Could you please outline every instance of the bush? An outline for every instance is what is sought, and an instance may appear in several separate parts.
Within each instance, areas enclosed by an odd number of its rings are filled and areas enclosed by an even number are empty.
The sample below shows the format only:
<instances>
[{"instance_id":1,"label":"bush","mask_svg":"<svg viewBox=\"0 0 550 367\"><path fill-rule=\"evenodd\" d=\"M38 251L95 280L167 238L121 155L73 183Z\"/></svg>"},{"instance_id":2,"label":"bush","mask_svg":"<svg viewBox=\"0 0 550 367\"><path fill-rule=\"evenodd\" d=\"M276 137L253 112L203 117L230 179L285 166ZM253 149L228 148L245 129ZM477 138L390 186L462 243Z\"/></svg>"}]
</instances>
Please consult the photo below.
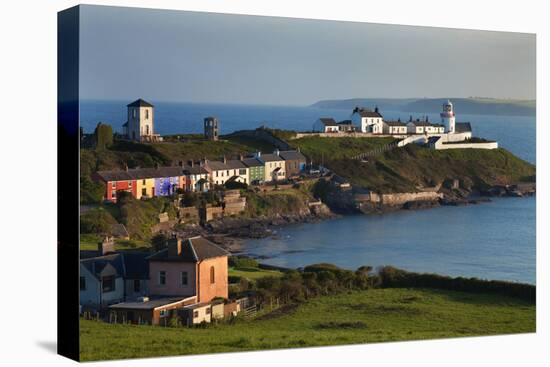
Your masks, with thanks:
<instances>
[{"instance_id":1,"label":"bush","mask_svg":"<svg viewBox=\"0 0 550 367\"><path fill-rule=\"evenodd\" d=\"M92 181L88 176L80 176L80 204L100 204L103 200L105 192L105 185L101 183Z\"/></svg>"},{"instance_id":2,"label":"bush","mask_svg":"<svg viewBox=\"0 0 550 367\"><path fill-rule=\"evenodd\" d=\"M416 288L420 287L469 292L484 293L490 293L519 298L531 302L536 302L536 286L528 284L491 280L491 281L474 278L452 277L435 274L417 273L410 272L389 266L379 268L380 283L382 287L407 287Z\"/></svg>"},{"instance_id":3,"label":"bush","mask_svg":"<svg viewBox=\"0 0 550 367\"><path fill-rule=\"evenodd\" d=\"M94 136L95 144L97 150L104 150L113 145L113 134L112 127L109 125L101 123L98 123L94 132Z\"/></svg>"},{"instance_id":4,"label":"bush","mask_svg":"<svg viewBox=\"0 0 550 367\"><path fill-rule=\"evenodd\" d=\"M248 187L249 186L245 183L240 182L236 181L228 181L230 182L226 182L224 186L225 186L226 189L241 189L246 190Z\"/></svg>"},{"instance_id":5,"label":"bush","mask_svg":"<svg viewBox=\"0 0 550 367\"><path fill-rule=\"evenodd\" d=\"M257 268L259 265L257 261L258 260L253 259L253 258L241 255L237 255L239 256L233 256L229 257L229 261L228 262L230 267L241 268Z\"/></svg>"},{"instance_id":6,"label":"bush","mask_svg":"<svg viewBox=\"0 0 550 367\"><path fill-rule=\"evenodd\" d=\"M117 223L110 213L100 207L88 211L80 217L80 233L101 234L109 234L111 229L112 225Z\"/></svg>"}]
</instances>

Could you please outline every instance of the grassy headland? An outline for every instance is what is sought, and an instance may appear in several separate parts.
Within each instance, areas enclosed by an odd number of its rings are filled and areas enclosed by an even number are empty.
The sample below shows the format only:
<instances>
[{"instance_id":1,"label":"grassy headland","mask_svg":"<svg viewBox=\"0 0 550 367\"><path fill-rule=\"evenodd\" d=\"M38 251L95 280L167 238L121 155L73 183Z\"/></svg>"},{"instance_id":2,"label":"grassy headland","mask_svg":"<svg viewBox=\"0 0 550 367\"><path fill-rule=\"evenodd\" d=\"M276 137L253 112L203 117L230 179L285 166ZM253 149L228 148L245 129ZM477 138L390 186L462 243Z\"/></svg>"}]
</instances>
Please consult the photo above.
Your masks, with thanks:
<instances>
[{"instance_id":1,"label":"grassy headland","mask_svg":"<svg viewBox=\"0 0 550 367\"><path fill-rule=\"evenodd\" d=\"M435 150L413 144L401 148L397 148L374 157L365 162L349 159L357 154L367 152L393 141L385 138L331 138L309 137L290 141L292 145L300 148L303 153L317 162L324 161L326 166L347 179L353 184L383 193L416 191L418 186L433 186L447 179L459 179L463 188L485 189L489 186L511 184L521 182L534 182L536 171L535 166L517 157L505 149L486 150L476 149Z\"/></svg>"},{"instance_id":2,"label":"grassy headland","mask_svg":"<svg viewBox=\"0 0 550 367\"><path fill-rule=\"evenodd\" d=\"M148 357L288 348L411 340L536 332L535 304L504 296L426 289L393 288L362 291L351 291L340 295L318 297L299 304L285 305L271 312L267 309L251 320L237 319L230 323L213 324L205 327L188 329L114 324L84 320L80 321L81 359L87 361L103 359L139 358Z\"/></svg>"}]
</instances>

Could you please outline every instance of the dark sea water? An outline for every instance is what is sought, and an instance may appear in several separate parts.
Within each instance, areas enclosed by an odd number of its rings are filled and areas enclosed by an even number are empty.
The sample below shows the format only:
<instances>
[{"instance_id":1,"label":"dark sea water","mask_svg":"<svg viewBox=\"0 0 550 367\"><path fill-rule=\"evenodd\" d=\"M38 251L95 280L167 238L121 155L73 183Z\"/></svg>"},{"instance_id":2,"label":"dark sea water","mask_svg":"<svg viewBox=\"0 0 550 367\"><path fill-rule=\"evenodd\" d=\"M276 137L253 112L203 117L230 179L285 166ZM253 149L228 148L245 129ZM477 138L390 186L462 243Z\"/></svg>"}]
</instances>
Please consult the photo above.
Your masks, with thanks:
<instances>
[{"instance_id":1,"label":"dark sea water","mask_svg":"<svg viewBox=\"0 0 550 367\"><path fill-rule=\"evenodd\" d=\"M536 198L504 198L485 204L460 207L447 207L418 211L405 211L381 215L348 216L315 224L298 225L281 228L275 238L245 241L246 253L267 257L263 262L275 265L297 267L319 262L330 262L346 268L355 268L362 265L392 265L415 271L535 283L535 214ZM333 117L338 120L348 119L351 111L302 107L256 106L209 104L166 103L151 101L155 106L155 130L162 134L202 132L202 119L212 114L220 119L222 133L254 128L263 125L275 128L298 130L310 130L315 120L320 117ZM471 121L475 136L497 140L502 147L532 163L536 163L536 129L534 117L477 115L462 115L457 111L457 121ZM99 121L109 123L119 132L126 119L126 101L83 101L81 105L81 125L90 133ZM407 120L410 114L406 112L382 111L386 118ZM429 114L430 121L439 121L438 114Z\"/></svg>"}]
</instances>

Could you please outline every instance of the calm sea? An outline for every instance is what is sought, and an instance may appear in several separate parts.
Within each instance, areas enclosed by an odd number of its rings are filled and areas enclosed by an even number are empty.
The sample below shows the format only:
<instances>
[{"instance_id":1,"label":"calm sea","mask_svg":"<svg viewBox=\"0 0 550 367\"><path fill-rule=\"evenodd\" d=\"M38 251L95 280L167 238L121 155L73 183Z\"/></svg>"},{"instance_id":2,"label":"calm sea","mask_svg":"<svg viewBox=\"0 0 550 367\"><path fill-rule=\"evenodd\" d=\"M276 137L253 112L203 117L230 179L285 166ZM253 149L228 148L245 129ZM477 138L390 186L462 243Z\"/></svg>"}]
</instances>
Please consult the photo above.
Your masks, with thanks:
<instances>
[{"instance_id":1,"label":"calm sea","mask_svg":"<svg viewBox=\"0 0 550 367\"><path fill-rule=\"evenodd\" d=\"M355 268L362 265L392 265L415 271L535 283L535 198L504 198L485 204L460 207L444 207L420 211L404 211L382 215L350 216L314 224L297 225L281 228L273 238L245 241L246 253L267 257L263 262L275 265L297 267L319 262L330 262L346 268ZM155 130L162 134L201 132L203 118L212 114L220 119L222 133L254 128L263 125L275 128L298 130L309 130L318 117L333 117L338 120L349 118L350 111L306 107L257 106L209 104L171 103L155 103ZM536 163L536 129L534 117L477 115L462 115L457 110L457 121L471 121L475 135L499 141L499 145L531 163ZM83 101L81 105L81 124L88 133L100 121L109 123L119 132L126 119L126 101ZM408 112L382 111L386 118L408 120ZM430 121L439 121L438 114L429 114Z\"/></svg>"}]
</instances>

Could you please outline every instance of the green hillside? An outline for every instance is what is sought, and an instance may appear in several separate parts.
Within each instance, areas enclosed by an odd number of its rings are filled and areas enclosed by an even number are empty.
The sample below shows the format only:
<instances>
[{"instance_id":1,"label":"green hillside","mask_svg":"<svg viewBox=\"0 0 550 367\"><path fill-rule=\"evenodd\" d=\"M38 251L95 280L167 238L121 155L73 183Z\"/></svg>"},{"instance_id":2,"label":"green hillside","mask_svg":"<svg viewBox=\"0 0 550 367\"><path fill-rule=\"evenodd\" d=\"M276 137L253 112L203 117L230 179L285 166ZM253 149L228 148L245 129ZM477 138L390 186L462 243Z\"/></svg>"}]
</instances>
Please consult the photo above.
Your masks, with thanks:
<instances>
[{"instance_id":1,"label":"green hillside","mask_svg":"<svg viewBox=\"0 0 550 367\"><path fill-rule=\"evenodd\" d=\"M392 141L385 138L332 138L309 137L290 141L292 145L300 148L302 152L317 163L323 162L336 173L348 179L353 184L382 192L408 192L415 191L417 186L433 186L447 179L460 179L464 187L484 189L490 186L534 181L536 172L535 166L521 159L504 149L488 150L471 149L435 150L413 144L378 155L366 162L349 159L359 153L371 151Z\"/></svg>"},{"instance_id":2,"label":"green hillside","mask_svg":"<svg viewBox=\"0 0 550 367\"><path fill-rule=\"evenodd\" d=\"M365 343L504 334L531 333L536 331L536 313L534 304L502 296L436 290L395 288L350 292L333 296L321 296L300 304L289 304L271 312L267 309L259 313L255 319L238 319L233 322L208 325L203 328L169 328L149 326L110 324L94 321L80 320L80 348L82 361L211 353Z\"/></svg>"}]
</instances>

